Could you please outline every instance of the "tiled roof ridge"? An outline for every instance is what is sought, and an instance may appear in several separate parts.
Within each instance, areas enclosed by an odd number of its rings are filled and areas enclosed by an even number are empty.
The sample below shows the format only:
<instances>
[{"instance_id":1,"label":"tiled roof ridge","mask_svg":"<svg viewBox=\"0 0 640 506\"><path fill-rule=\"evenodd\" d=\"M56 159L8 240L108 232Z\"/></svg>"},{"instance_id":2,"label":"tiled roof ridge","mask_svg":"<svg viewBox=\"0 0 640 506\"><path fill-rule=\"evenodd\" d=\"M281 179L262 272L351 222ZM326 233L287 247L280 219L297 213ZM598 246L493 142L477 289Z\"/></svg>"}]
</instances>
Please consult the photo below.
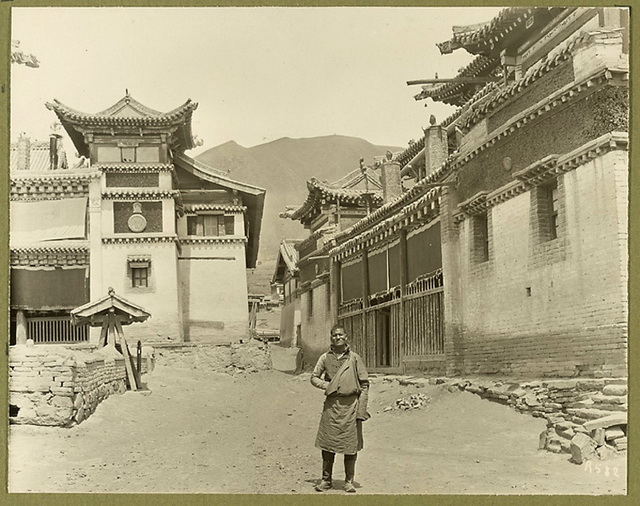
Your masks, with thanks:
<instances>
[{"instance_id":1,"label":"tiled roof ridge","mask_svg":"<svg viewBox=\"0 0 640 506\"><path fill-rule=\"evenodd\" d=\"M41 141L35 140L31 141L30 139L29 144L29 145L31 149L49 149L50 145L49 141ZM19 145L19 142L15 141L17 142L11 142L10 149L13 150L18 149Z\"/></svg>"},{"instance_id":2,"label":"tiled roof ridge","mask_svg":"<svg viewBox=\"0 0 640 506\"><path fill-rule=\"evenodd\" d=\"M464 67L457 73L455 77L473 77L489 75L496 69L499 63L497 59L482 55L478 55L468 65ZM468 86L468 83L454 82L447 82L429 89L427 86L424 86L422 92L414 97L417 100L431 98L435 101L441 101L447 103L448 97L452 96L461 88ZM476 84L473 86L479 86Z\"/></svg>"},{"instance_id":3,"label":"tiled roof ridge","mask_svg":"<svg viewBox=\"0 0 640 506\"><path fill-rule=\"evenodd\" d=\"M377 209L366 217L356 223L346 230L341 232L336 235L336 241L339 241L349 236L357 235L362 230L369 227L382 220L397 209L407 204L412 200L421 198L429 192L435 192L437 188L426 190L422 185L429 184L441 179L447 175L450 170L452 162L456 157L450 155L441 166L433 172L417 182L413 187L402 194L401 196Z\"/></svg>"},{"instance_id":4,"label":"tiled roof ridge","mask_svg":"<svg viewBox=\"0 0 640 506\"><path fill-rule=\"evenodd\" d=\"M221 171L203 163L183 153L177 153L174 158L180 162L188 164L197 169L207 174L220 180L221 182L226 183L240 187L244 191L254 193L260 193L264 194L266 191L265 189L248 183L246 183L229 178L226 174Z\"/></svg>"},{"instance_id":5,"label":"tiled roof ridge","mask_svg":"<svg viewBox=\"0 0 640 506\"><path fill-rule=\"evenodd\" d=\"M436 44L442 54L450 53L454 50L471 44L480 42L484 39L497 39L498 35L506 30L510 32L519 24L525 21L531 13L538 9L545 9L549 7L522 7L514 6L505 8L494 17L490 21L469 27L452 27L453 35L449 40Z\"/></svg>"},{"instance_id":6,"label":"tiled roof ridge","mask_svg":"<svg viewBox=\"0 0 640 506\"><path fill-rule=\"evenodd\" d=\"M590 40L592 40L596 32L582 32L579 36L568 41L563 48L552 57L548 59L543 59L531 66L521 78L499 89L497 93L474 112L461 126L468 128L479 121L496 106L514 96L526 88L536 80L558 66L569 58L571 54L576 48Z\"/></svg>"},{"instance_id":7,"label":"tiled roof ridge","mask_svg":"<svg viewBox=\"0 0 640 506\"><path fill-rule=\"evenodd\" d=\"M59 117L63 117L75 121L93 123L125 123L136 122L153 124L156 123L166 123L174 121L186 115L191 113L198 107L197 103L191 101L190 99L180 106L166 113L160 113L139 104L145 108L156 113L145 116L115 116L105 114L123 101L122 100L104 111L97 113L86 113L72 108L64 104L55 98L52 102L47 102L45 105L48 109L54 111Z\"/></svg>"},{"instance_id":8,"label":"tiled roof ridge","mask_svg":"<svg viewBox=\"0 0 640 506\"><path fill-rule=\"evenodd\" d=\"M335 187L331 184L313 177L307 182L307 188L311 191L316 189L329 194L338 198L343 197L357 197L369 193L378 194L382 195L382 190L377 188L368 190L339 187Z\"/></svg>"}]
</instances>

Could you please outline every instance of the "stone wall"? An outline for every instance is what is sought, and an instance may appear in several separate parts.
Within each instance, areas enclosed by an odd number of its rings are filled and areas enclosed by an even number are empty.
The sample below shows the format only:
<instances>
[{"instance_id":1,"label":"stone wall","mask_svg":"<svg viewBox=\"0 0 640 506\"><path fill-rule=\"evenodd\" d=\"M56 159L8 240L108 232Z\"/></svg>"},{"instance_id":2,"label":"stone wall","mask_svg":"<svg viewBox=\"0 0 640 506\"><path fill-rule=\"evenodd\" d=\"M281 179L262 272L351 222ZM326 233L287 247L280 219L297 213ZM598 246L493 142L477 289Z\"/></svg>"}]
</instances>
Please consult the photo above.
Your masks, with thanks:
<instances>
[{"instance_id":1,"label":"stone wall","mask_svg":"<svg viewBox=\"0 0 640 506\"><path fill-rule=\"evenodd\" d=\"M270 345L259 340L251 339L242 343L236 343L225 345L201 344L191 343L159 344L154 348L159 365L169 364L173 367L180 367L196 369L204 369L217 372L231 374L238 374L249 373L271 369L272 365L270 349Z\"/></svg>"},{"instance_id":2,"label":"stone wall","mask_svg":"<svg viewBox=\"0 0 640 506\"><path fill-rule=\"evenodd\" d=\"M31 346L26 345L11 346L9 357L9 385L10 423L57 426L69 426L80 423L92 414L100 402L115 393L124 393L127 389L126 373L124 358L115 348L107 347L97 350L87 347L75 349L58 345ZM143 350L142 372L146 373L153 368L153 349L147 348Z\"/></svg>"},{"instance_id":3,"label":"stone wall","mask_svg":"<svg viewBox=\"0 0 640 506\"><path fill-rule=\"evenodd\" d=\"M400 384L421 386L426 383L440 385L451 390L464 390L478 395L483 398L509 406L520 412L547 419L547 428L539 437L539 448L556 453L571 453L573 461L580 464L589 459L605 459L627 449L627 380L623 378L596 378L541 380L529 381L478 379L425 378L402 376L398 377L390 376L382 378L396 379Z\"/></svg>"}]
</instances>

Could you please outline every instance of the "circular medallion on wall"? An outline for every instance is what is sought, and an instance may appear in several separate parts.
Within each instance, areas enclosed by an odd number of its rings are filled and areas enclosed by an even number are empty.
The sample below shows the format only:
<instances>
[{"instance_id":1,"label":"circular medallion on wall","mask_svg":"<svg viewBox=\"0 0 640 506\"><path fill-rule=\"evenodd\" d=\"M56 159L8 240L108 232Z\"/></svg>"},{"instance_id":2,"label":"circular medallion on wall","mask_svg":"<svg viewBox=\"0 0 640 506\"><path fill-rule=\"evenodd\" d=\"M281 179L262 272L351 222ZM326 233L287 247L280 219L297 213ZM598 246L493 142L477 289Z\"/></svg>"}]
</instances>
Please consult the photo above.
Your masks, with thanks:
<instances>
[{"instance_id":1,"label":"circular medallion on wall","mask_svg":"<svg viewBox=\"0 0 640 506\"><path fill-rule=\"evenodd\" d=\"M147 221L145 217L141 214L134 214L130 216L127 223L130 230L137 233L144 231L147 225Z\"/></svg>"},{"instance_id":2,"label":"circular medallion on wall","mask_svg":"<svg viewBox=\"0 0 640 506\"><path fill-rule=\"evenodd\" d=\"M144 231L147 225L147 221L145 217L141 214L142 208L142 204L139 202L133 202L133 214L129 218L127 223L130 230L137 233Z\"/></svg>"},{"instance_id":3,"label":"circular medallion on wall","mask_svg":"<svg viewBox=\"0 0 640 506\"><path fill-rule=\"evenodd\" d=\"M507 171L511 171L513 166L513 163L511 158L507 156L503 160L503 168Z\"/></svg>"}]
</instances>

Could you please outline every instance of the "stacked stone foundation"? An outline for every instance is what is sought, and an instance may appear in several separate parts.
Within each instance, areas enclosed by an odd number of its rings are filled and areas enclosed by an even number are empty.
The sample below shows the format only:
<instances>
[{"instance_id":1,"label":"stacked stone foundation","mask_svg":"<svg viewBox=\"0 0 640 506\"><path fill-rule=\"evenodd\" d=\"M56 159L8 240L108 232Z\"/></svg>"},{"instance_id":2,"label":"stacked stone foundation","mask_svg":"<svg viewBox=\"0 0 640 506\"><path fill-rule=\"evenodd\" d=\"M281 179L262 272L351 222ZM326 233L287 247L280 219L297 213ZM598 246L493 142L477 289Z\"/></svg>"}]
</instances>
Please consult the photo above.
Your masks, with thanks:
<instances>
[{"instance_id":1,"label":"stacked stone foundation","mask_svg":"<svg viewBox=\"0 0 640 506\"><path fill-rule=\"evenodd\" d=\"M89 417L103 400L116 393L123 394L127 389L126 369L123 355L114 348L108 347L97 350L87 347L83 349L75 349L57 345L33 346L19 345L11 348L9 358L9 423L68 427L80 423ZM153 350L147 348L143 353L144 359L141 364L141 373L147 373L153 369Z\"/></svg>"},{"instance_id":2,"label":"stacked stone foundation","mask_svg":"<svg viewBox=\"0 0 640 506\"><path fill-rule=\"evenodd\" d=\"M590 378L525 381L436 377L428 378L404 376L386 376L382 379L396 379L400 384L421 386L425 384L440 385L451 390L461 390L476 394L483 398L509 406L520 412L547 420L547 429L540 434L539 449L557 453L571 453L573 462L580 464L591 459L607 459L627 450L627 413L628 407L626 378Z\"/></svg>"}]
</instances>

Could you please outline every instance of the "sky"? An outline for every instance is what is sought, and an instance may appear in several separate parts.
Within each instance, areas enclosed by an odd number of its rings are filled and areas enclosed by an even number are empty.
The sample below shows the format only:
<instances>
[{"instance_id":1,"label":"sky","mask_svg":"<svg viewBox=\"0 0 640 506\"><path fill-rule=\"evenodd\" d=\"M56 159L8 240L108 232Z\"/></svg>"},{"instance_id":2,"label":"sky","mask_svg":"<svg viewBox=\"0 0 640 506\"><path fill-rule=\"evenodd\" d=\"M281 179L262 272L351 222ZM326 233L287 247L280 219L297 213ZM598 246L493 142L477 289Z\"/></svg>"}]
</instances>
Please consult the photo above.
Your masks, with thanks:
<instances>
[{"instance_id":1,"label":"sky","mask_svg":"<svg viewBox=\"0 0 640 506\"><path fill-rule=\"evenodd\" d=\"M40 62L39 69L13 64L11 70L11 138L14 142L22 131L35 140L46 140L56 116L43 105L54 99L83 112L94 113L108 108L127 93L150 108L166 112L191 99L200 104L192 119L193 132L204 144L188 153L192 156L230 140L248 148L284 137L303 138L337 134L363 138L374 144L406 147L410 140L419 138L432 113L440 122L454 112L454 107L414 98L421 86L406 86L407 80L453 76L474 57L463 50L441 56L435 43L450 39L452 26L490 21L500 8L400 8L394 7L272 8L113 8L97 7L75 8L12 8L12 40L17 40L21 51L34 54Z\"/></svg>"}]
</instances>

